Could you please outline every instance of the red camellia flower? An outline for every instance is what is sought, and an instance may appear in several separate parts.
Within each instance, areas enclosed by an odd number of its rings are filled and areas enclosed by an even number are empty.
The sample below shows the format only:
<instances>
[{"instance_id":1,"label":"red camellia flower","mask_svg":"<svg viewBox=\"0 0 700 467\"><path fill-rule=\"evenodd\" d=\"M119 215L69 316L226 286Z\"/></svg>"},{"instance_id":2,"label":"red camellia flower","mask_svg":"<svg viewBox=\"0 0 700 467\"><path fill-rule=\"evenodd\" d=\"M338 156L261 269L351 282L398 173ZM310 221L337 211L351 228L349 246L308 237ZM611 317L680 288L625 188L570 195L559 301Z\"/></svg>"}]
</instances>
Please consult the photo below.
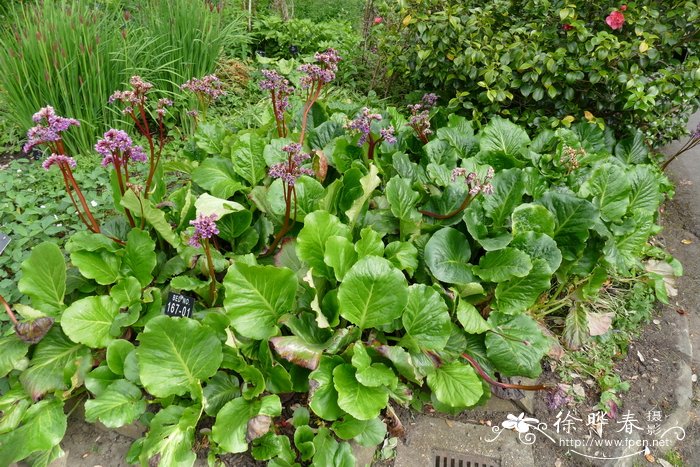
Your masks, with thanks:
<instances>
[{"instance_id":1,"label":"red camellia flower","mask_svg":"<svg viewBox=\"0 0 700 467\"><path fill-rule=\"evenodd\" d=\"M377 25L381 24L383 22L383 18L381 17L375 17L374 20L374 24Z\"/></svg>"},{"instance_id":2,"label":"red camellia flower","mask_svg":"<svg viewBox=\"0 0 700 467\"><path fill-rule=\"evenodd\" d=\"M627 5L622 5L619 9L621 10L619 11L623 11L623 12L627 10Z\"/></svg>"},{"instance_id":3,"label":"red camellia flower","mask_svg":"<svg viewBox=\"0 0 700 467\"><path fill-rule=\"evenodd\" d=\"M570 24L564 24L563 23L562 28L564 31L568 31L573 29L573 26Z\"/></svg>"},{"instance_id":4,"label":"red camellia flower","mask_svg":"<svg viewBox=\"0 0 700 467\"><path fill-rule=\"evenodd\" d=\"M607 24L611 29L616 30L621 29L624 23L625 19L623 14L619 11L615 10L616 11L611 12L609 16L605 20Z\"/></svg>"}]
</instances>

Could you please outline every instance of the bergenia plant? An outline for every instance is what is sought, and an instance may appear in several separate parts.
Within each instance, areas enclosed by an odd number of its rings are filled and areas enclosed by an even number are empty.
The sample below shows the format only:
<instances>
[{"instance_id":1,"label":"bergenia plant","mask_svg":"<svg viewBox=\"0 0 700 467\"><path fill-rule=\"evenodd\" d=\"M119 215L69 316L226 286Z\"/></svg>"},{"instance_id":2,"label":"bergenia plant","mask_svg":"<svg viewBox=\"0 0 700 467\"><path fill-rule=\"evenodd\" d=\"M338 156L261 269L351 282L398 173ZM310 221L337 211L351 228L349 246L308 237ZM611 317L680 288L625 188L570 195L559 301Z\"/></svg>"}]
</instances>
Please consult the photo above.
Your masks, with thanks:
<instances>
[{"instance_id":1,"label":"bergenia plant","mask_svg":"<svg viewBox=\"0 0 700 467\"><path fill-rule=\"evenodd\" d=\"M470 202L480 194L491 195L494 189L490 181L494 175L494 169L489 167L484 177L480 179L476 172L470 172L464 168L456 168L452 170L451 177L451 182L455 182L462 180L468 188L468 192L460 206L446 214L441 214L425 210L418 211L427 216L438 219L448 219L453 217L466 209Z\"/></svg>"},{"instance_id":2,"label":"bergenia plant","mask_svg":"<svg viewBox=\"0 0 700 467\"><path fill-rule=\"evenodd\" d=\"M269 172L270 177L275 178L279 178L285 186L283 191L285 204L285 216L282 227L275 237L268 250L269 252L273 252L283 237L293 226L296 215L297 206L296 193L296 180L303 175L314 176L314 171L309 168L302 167L303 163L311 158L310 154L302 152L302 145L298 143L292 143L281 148L287 155L287 161L276 164L270 167ZM292 200L294 203L294 213L293 217L291 212Z\"/></svg>"},{"instance_id":3,"label":"bergenia plant","mask_svg":"<svg viewBox=\"0 0 700 467\"><path fill-rule=\"evenodd\" d=\"M217 297L217 282L215 274L215 269L211 251L210 239L219 234L219 230L216 225L218 217L215 213L208 216L200 214L195 220L190 221L190 225L194 226L194 232L189 241L190 246L197 248L203 248L206 257L209 277L210 278L209 301L210 307L215 305Z\"/></svg>"},{"instance_id":4,"label":"bergenia plant","mask_svg":"<svg viewBox=\"0 0 700 467\"><path fill-rule=\"evenodd\" d=\"M200 78L192 78L180 86L181 91L188 91L192 93L196 96L198 103L198 109L191 109L188 114L194 118L196 124L200 111L205 118L209 107L213 102L227 94L223 89L223 84L219 78L214 74L210 74Z\"/></svg>"},{"instance_id":5,"label":"bergenia plant","mask_svg":"<svg viewBox=\"0 0 700 467\"><path fill-rule=\"evenodd\" d=\"M261 70L264 77L259 84L261 90L269 91L271 95L271 99L278 137L283 138L287 136L288 132L285 119L285 112L289 107L289 97L295 89L290 85L289 81L274 70Z\"/></svg>"},{"instance_id":6,"label":"bergenia plant","mask_svg":"<svg viewBox=\"0 0 700 467\"><path fill-rule=\"evenodd\" d=\"M46 145L50 151L50 155L44 161L42 165L44 169L48 170L54 165L59 168L63 177L66 190L80 220L93 232L100 233L100 225L94 217L86 200L73 174L72 170L77 164L74 158L67 155L61 134L72 126L77 126L81 125L76 119L63 117L56 115L54 108L50 106L46 106L33 115L33 120L36 125L28 130L27 135L28 140L22 149L27 153L37 146Z\"/></svg>"},{"instance_id":7,"label":"bergenia plant","mask_svg":"<svg viewBox=\"0 0 700 467\"><path fill-rule=\"evenodd\" d=\"M428 136L433 133L430 127L430 111L436 104L438 97L434 93L429 93L424 95L419 103L407 106L411 114L408 125L415 131L418 138L425 144L429 143Z\"/></svg>"},{"instance_id":8,"label":"bergenia plant","mask_svg":"<svg viewBox=\"0 0 700 467\"><path fill-rule=\"evenodd\" d=\"M165 107L172 106L172 101L168 99L160 99L157 104L156 117L158 129L156 135L150 128L147 115L147 95L154 86L150 83L143 81L140 76L133 76L130 80L131 90L117 91L108 99L110 104L117 102L123 104L122 113L130 117L137 129L148 141L150 157L148 157L149 169L143 197L148 198L151 192L154 176L160 160L165 142L166 133L163 121L165 114Z\"/></svg>"},{"instance_id":9,"label":"bergenia plant","mask_svg":"<svg viewBox=\"0 0 700 467\"><path fill-rule=\"evenodd\" d=\"M329 48L324 52L316 52L315 59L317 63L301 65L298 70L304 74L300 81L300 85L305 93L305 103L303 108L301 132L299 140L300 144L303 144L308 120L308 115L314 103L318 100L325 85L331 82L335 77L338 68L337 64L342 60L335 49Z\"/></svg>"},{"instance_id":10,"label":"bergenia plant","mask_svg":"<svg viewBox=\"0 0 700 467\"><path fill-rule=\"evenodd\" d=\"M385 141L390 144L395 144L397 140L394 134L395 131L393 126L375 129L375 132L372 131L372 122L380 123L383 120L381 114L371 112L369 108L365 107L359 116L349 122L345 127L354 132L359 133L358 146L364 146L365 143L369 142L367 156L368 160L373 160L376 146Z\"/></svg>"},{"instance_id":11,"label":"bergenia plant","mask_svg":"<svg viewBox=\"0 0 700 467\"><path fill-rule=\"evenodd\" d=\"M111 129L104 133L103 138L99 140L95 146L95 150L103 156L102 165L104 167L113 166L121 197L123 197L126 191L130 186L130 176L129 165L130 161L146 163L148 158L142 147L135 145L127 133L121 130ZM132 215L128 209L125 209L125 213L132 228L136 226Z\"/></svg>"}]
</instances>

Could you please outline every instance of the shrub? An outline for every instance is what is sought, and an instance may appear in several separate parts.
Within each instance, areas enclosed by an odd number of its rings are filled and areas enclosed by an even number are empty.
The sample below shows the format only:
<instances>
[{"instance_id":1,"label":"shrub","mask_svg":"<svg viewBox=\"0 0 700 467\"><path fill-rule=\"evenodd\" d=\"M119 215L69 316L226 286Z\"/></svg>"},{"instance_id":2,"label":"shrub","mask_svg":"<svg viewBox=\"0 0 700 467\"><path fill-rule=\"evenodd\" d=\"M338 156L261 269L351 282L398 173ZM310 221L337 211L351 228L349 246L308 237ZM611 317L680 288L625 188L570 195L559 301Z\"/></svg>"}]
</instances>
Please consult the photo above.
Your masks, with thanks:
<instances>
[{"instance_id":1,"label":"shrub","mask_svg":"<svg viewBox=\"0 0 700 467\"><path fill-rule=\"evenodd\" d=\"M390 72L405 84L397 90L422 88L435 91L470 113L475 120L484 121L495 115L507 116L532 126L545 125L554 127L565 121L600 118L621 134L630 129L641 129L647 141L657 146L684 134L687 118L698 105L700 78L698 41L700 13L696 2L629 2L624 8L607 1L546 2L539 0L454 1L411 0L394 4L384 24L374 30L380 42L379 53L387 55ZM614 12L624 18L624 24L606 24L606 18Z\"/></svg>"},{"instance_id":2,"label":"shrub","mask_svg":"<svg viewBox=\"0 0 700 467\"><path fill-rule=\"evenodd\" d=\"M355 107L342 114L322 99L337 71L338 53L328 50L286 77L269 69L260 85L274 104L259 127L234 132L218 122L202 119L194 138L199 154L170 161L169 165L192 176L170 191L143 190L146 175L134 171L145 152L123 134L99 144L113 178L131 183L116 183L115 208L125 213L72 236L66 243L69 265L57 245L41 243L23 265L19 290L31 300L31 306L4 306L15 323L15 333L0 339L0 372L13 388L0 398L0 465L28 458L55 459L66 427L64 400L86 387L85 418L116 428L139 419L150 428L129 450L127 462L194 465L194 444L209 446L212 462L219 454L245 452L280 465L312 461L317 465L352 464L349 439L365 445L378 445L388 433L381 415L391 401L401 405L429 403L441 411L456 412L485 402L491 396L490 385L518 389L544 389L499 382L496 376L539 376L540 361L557 338L543 332L544 325L565 320L563 339L574 348L589 338L587 310L564 305L594 297L609 276L635 276L656 286L658 297L664 298L664 276L643 270L639 260L650 253L666 259L665 254L648 246L668 182L649 158L640 134L618 142L594 124L580 123L570 129L544 130L531 140L523 128L497 116L476 134L470 121L435 107L436 95L427 95L405 113L391 107L380 111ZM283 407L280 394L298 393L299 408ZM71 158L52 158L66 176ZM154 186L164 186L150 152ZM142 96L152 88L134 77ZM185 294L178 303L168 297L171 292ZM60 139L46 141L61 152ZM151 106L151 96L138 101Z\"/></svg>"}]
</instances>

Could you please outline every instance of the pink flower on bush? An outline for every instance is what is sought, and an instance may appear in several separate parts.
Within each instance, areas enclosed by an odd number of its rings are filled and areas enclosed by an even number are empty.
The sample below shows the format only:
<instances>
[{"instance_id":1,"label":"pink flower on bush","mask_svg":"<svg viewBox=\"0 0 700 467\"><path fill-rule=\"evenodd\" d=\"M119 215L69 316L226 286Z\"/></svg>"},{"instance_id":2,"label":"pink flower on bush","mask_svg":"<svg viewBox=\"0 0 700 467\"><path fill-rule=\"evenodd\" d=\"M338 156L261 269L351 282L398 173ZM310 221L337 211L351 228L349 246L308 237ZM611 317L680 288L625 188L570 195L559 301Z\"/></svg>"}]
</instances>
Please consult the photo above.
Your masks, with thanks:
<instances>
[{"instance_id":1,"label":"pink flower on bush","mask_svg":"<svg viewBox=\"0 0 700 467\"><path fill-rule=\"evenodd\" d=\"M374 25L378 25L382 23L383 22L383 18L378 16L374 18Z\"/></svg>"},{"instance_id":2,"label":"pink flower on bush","mask_svg":"<svg viewBox=\"0 0 700 467\"><path fill-rule=\"evenodd\" d=\"M625 19L623 13L619 11L615 10L615 11L611 12L609 16L606 17L606 24L612 28L610 29L617 30L621 29L624 23Z\"/></svg>"}]
</instances>

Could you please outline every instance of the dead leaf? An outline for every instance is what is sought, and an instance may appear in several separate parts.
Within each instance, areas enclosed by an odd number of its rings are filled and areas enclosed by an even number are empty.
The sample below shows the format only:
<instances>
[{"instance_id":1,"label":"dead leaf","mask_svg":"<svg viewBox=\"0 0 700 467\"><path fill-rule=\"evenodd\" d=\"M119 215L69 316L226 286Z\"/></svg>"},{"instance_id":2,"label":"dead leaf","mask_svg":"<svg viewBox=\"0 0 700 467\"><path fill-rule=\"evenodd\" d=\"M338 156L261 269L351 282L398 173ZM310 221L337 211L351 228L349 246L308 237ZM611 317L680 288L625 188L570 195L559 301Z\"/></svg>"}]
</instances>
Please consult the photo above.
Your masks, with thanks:
<instances>
[{"instance_id":1,"label":"dead leaf","mask_svg":"<svg viewBox=\"0 0 700 467\"><path fill-rule=\"evenodd\" d=\"M654 456L652 455L650 450L647 445L646 447L645 445L644 454L644 455L647 461L651 463L654 463L656 460Z\"/></svg>"},{"instance_id":2,"label":"dead leaf","mask_svg":"<svg viewBox=\"0 0 700 467\"><path fill-rule=\"evenodd\" d=\"M611 326L614 316L614 312L610 312L606 313L588 313L588 322L589 334L592 336L599 336L603 335L608 332Z\"/></svg>"},{"instance_id":3,"label":"dead leaf","mask_svg":"<svg viewBox=\"0 0 700 467\"><path fill-rule=\"evenodd\" d=\"M683 239L682 238L681 243L685 245L689 245L693 243L693 241L688 239Z\"/></svg>"},{"instance_id":4,"label":"dead leaf","mask_svg":"<svg viewBox=\"0 0 700 467\"><path fill-rule=\"evenodd\" d=\"M645 360L642 354L638 351L637 350L637 355L640 361L640 362L644 363L645 361Z\"/></svg>"},{"instance_id":5,"label":"dead leaf","mask_svg":"<svg viewBox=\"0 0 700 467\"><path fill-rule=\"evenodd\" d=\"M661 276L663 280L667 295L673 297L677 296L677 291L675 281L676 276L672 265L665 261L661 261L650 259L644 263L646 271Z\"/></svg>"},{"instance_id":6,"label":"dead leaf","mask_svg":"<svg viewBox=\"0 0 700 467\"><path fill-rule=\"evenodd\" d=\"M388 404L386 411L386 422L388 431L391 437L399 438L403 440L406 436L406 431L401 421L395 412L392 406Z\"/></svg>"},{"instance_id":7,"label":"dead leaf","mask_svg":"<svg viewBox=\"0 0 700 467\"><path fill-rule=\"evenodd\" d=\"M677 306L676 311L677 313L681 315L686 315L687 313L687 312L684 308L678 307Z\"/></svg>"},{"instance_id":8,"label":"dead leaf","mask_svg":"<svg viewBox=\"0 0 700 467\"><path fill-rule=\"evenodd\" d=\"M247 433L246 438L248 442L261 437L265 435L269 430L272 423L272 418L267 415L258 415L247 422Z\"/></svg>"},{"instance_id":9,"label":"dead leaf","mask_svg":"<svg viewBox=\"0 0 700 467\"><path fill-rule=\"evenodd\" d=\"M54 324L54 320L49 317L42 317L35 320L27 322L22 322L15 325L15 332L20 339L30 344L35 344L42 340Z\"/></svg>"}]
</instances>

